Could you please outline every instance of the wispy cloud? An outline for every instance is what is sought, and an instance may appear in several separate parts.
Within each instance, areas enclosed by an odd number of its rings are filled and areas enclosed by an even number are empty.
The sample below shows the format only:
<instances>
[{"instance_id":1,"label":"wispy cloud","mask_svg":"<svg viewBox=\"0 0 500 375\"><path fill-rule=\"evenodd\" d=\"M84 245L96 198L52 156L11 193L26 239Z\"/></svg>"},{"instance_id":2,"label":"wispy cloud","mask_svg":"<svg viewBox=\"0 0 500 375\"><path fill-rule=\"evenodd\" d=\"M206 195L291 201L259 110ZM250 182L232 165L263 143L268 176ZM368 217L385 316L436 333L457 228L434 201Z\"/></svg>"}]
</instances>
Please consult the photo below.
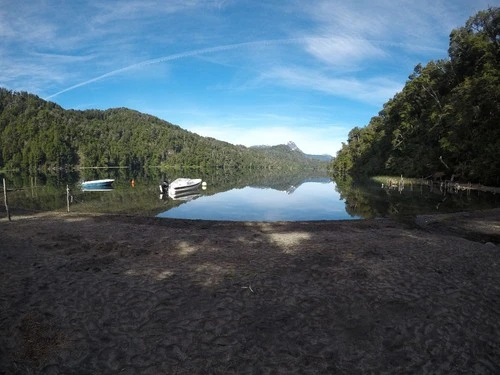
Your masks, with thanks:
<instances>
[{"instance_id":1,"label":"wispy cloud","mask_svg":"<svg viewBox=\"0 0 500 375\"><path fill-rule=\"evenodd\" d=\"M378 58L385 57L386 53L380 48L373 45L370 41L349 36L343 35L333 35L328 36L309 38L305 39L307 51L317 58L328 64L335 65L352 65L357 63L361 60L365 60L371 58Z\"/></svg>"},{"instance_id":2,"label":"wispy cloud","mask_svg":"<svg viewBox=\"0 0 500 375\"><path fill-rule=\"evenodd\" d=\"M186 11L187 10L203 8L207 9L212 7L219 8L223 7L223 2L217 1L195 0L171 0L167 1L140 0L125 1L108 1L104 2L100 1L95 2L94 5L98 10L91 19L94 24L108 24L114 22L145 20L151 20L152 17L156 18L160 15L172 14Z\"/></svg>"},{"instance_id":3,"label":"wispy cloud","mask_svg":"<svg viewBox=\"0 0 500 375\"><path fill-rule=\"evenodd\" d=\"M382 57L385 53L380 49L375 47L366 41L344 37L318 38L306 37L302 38L296 38L254 41L223 45L212 47L192 50L162 57L143 61L123 67L73 85L46 97L48 99L55 97L65 92L132 70L141 69L149 65L164 63L180 59L219 52L225 52L237 49L284 45L296 45L305 44L307 50L320 59L330 64L342 66L348 65L353 66L359 59L377 56ZM329 79L318 85L324 78L313 72L299 72L293 69L282 69L284 70L263 73L262 77L268 77L284 78L293 85L306 86L302 85L309 79L314 78L310 83L310 88L319 90L328 93L341 93L334 88L350 82L351 87L355 83L351 81ZM355 95L350 98L360 97ZM388 87L385 84L383 90ZM361 85L357 82L356 86Z\"/></svg>"},{"instance_id":4,"label":"wispy cloud","mask_svg":"<svg viewBox=\"0 0 500 375\"><path fill-rule=\"evenodd\" d=\"M22 0L14 2L4 2L0 8L0 36L3 40L0 44L0 83L16 89L35 88L39 91L47 91L57 83L85 81L90 71L94 72L116 70L116 66L129 62L145 60L152 55L147 47L153 41L159 46L173 44L178 36L161 33L165 20L161 17L168 16L175 17L176 13L192 12L203 15L203 9L222 9L225 2L208 0L136 1L89 1L82 4L71 2L56 2L51 0L40 2ZM28 75L33 80L41 82L45 79L45 84L35 85L27 79ZM68 56L84 55L83 59L70 61ZM174 18L167 23L175 23ZM151 35L151 30L159 31ZM73 70L72 76L66 73ZM39 74L44 71L52 74ZM11 68L15 65L19 69Z\"/></svg>"},{"instance_id":5,"label":"wispy cloud","mask_svg":"<svg viewBox=\"0 0 500 375\"><path fill-rule=\"evenodd\" d=\"M9 4L4 2L0 11L0 37L4 38L2 42L28 42L31 44L42 41L50 41L54 36L56 31L56 27L50 20L40 17L36 10L27 6L21 2L18 4Z\"/></svg>"},{"instance_id":6,"label":"wispy cloud","mask_svg":"<svg viewBox=\"0 0 500 375\"><path fill-rule=\"evenodd\" d=\"M355 0L347 2L340 0L312 0L306 5L300 4L301 8L306 12L316 21L315 34L320 36L327 34L336 35L340 33L355 38L363 38L369 40L383 40L402 43L408 45L425 45L431 48L436 47L443 48L443 34L447 35L453 28L460 27L472 13L470 9L472 5L470 0L458 0L453 2L436 0L423 0L419 1L407 0L400 0L396 2L392 0L381 0L374 2L370 0ZM474 0L475 11L487 8L491 2L487 0Z\"/></svg>"},{"instance_id":7,"label":"wispy cloud","mask_svg":"<svg viewBox=\"0 0 500 375\"><path fill-rule=\"evenodd\" d=\"M380 105L402 88L401 82L382 77L372 77L362 80L357 78L346 76L336 77L316 70L293 67L277 67L270 71L263 73L263 78L281 85L301 89L319 91L332 95L351 99L357 101L365 102L372 105Z\"/></svg>"},{"instance_id":8,"label":"wispy cloud","mask_svg":"<svg viewBox=\"0 0 500 375\"><path fill-rule=\"evenodd\" d=\"M219 52L223 51L227 51L239 48L252 46L276 44L292 43L296 40L265 40L261 41L247 42L224 45L188 51L170 55L154 59L147 60L120 68L71 86L47 97L47 100L63 93L92 83L110 77L132 70L143 68L149 65L158 64L194 56Z\"/></svg>"}]
</instances>

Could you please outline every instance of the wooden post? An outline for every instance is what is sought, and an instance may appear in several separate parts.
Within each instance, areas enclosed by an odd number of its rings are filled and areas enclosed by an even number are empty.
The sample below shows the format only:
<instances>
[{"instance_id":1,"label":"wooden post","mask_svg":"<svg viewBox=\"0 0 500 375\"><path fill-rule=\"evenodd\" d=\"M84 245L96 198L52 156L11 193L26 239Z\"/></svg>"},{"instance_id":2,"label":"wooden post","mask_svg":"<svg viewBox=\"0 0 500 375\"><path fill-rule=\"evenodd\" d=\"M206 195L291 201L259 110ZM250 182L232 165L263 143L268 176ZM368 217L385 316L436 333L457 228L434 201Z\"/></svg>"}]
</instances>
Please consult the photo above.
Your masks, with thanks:
<instances>
[{"instance_id":1,"label":"wooden post","mask_svg":"<svg viewBox=\"0 0 500 375\"><path fill-rule=\"evenodd\" d=\"M69 191L69 186L68 184L66 189L67 195L67 211L69 214L70 210L70 201L69 197L70 193L69 195L70 189Z\"/></svg>"},{"instance_id":2,"label":"wooden post","mask_svg":"<svg viewBox=\"0 0 500 375\"><path fill-rule=\"evenodd\" d=\"M6 181L4 177L3 180L3 186L4 196L4 200L7 216L9 221L11 221L11 218L8 206L7 194L6 185Z\"/></svg>"}]
</instances>

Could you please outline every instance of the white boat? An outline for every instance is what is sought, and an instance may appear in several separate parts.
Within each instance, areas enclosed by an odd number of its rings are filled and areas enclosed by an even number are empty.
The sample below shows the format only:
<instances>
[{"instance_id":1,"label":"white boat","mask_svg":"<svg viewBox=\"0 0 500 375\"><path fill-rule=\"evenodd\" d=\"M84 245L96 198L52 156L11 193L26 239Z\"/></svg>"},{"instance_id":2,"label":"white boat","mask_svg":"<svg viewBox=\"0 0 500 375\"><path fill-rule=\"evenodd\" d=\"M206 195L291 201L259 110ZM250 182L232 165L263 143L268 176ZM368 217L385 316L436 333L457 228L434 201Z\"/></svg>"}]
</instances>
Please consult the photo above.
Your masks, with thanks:
<instances>
[{"instance_id":1,"label":"white boat","mask_svg":"<svg viewBox=\"0 0 500 375\"><path fill-rule=\"evenodd\" d=\"M186 193L193 192L199 188L202 182L202 179L178 178L170 183L168 186L168 192L169 196L173 197L186 194Z\"/></svg>"},{"instance_id":2,"label":"white boat","mask_svg":"<svg viewBox=\"0 0 500 375\"><path fill-rule=\"evenodd\" d=\"M101 180L96 180L82 181L81 185L82 189L89 190L106 189L110 189L112 184L114 181L114 179L99 179Z\"/></svg>"}]
</instances>

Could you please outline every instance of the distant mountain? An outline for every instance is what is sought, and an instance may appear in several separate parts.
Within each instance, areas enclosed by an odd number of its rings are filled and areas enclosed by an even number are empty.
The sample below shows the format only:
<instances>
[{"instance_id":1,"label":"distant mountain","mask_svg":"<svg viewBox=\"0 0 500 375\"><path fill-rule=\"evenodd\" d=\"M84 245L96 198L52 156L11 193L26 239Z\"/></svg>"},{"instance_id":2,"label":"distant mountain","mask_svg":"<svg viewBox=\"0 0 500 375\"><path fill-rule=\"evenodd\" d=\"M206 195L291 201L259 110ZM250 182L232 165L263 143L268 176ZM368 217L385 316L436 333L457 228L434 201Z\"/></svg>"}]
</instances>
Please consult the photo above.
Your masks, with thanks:
<instances>
[{"instance_id":1,"label":"distant mountain","mask_svg":"<svg viewBox=\"0 0 500 375\"><path fill-rule=\"evenodd\" d=\"M300 149L293 141L289 141L287 144L287 145L290 149L294 151L298 151L302 153L304 153Z\"/></svg>"},{"instance_id":2,"label":"distant mountain","mask_svg":"<svg viewBox=\"0 0 500 375\"><path fill-rule=\"evenodd\" d=\"M307 157L298 147L290 147L290 145L280 144L281 145L268 146L264 145L252 146L249 149L254 150L266 155L271 158L281 160L288 160L295 163L302 163L314 165L322 163L318 160Z\"/></svg>"},{"instance_id":3,"label":"distant mountain","mask_svg":"<svg viewBox=\"0 0 500 375\"><path fill-rule=\"evenodd\" d=\"M270 150L277 147L285 147L294 152L301 154L304 158L313 160L322 161L328 162L332 160L333 156L326 154L319 155L309 154L304 153L293 141L289 141L286 145L271 146L261 145L256 146L252 146L252 148L263 150L268 149Z\"/></svg>"}]
</instances>

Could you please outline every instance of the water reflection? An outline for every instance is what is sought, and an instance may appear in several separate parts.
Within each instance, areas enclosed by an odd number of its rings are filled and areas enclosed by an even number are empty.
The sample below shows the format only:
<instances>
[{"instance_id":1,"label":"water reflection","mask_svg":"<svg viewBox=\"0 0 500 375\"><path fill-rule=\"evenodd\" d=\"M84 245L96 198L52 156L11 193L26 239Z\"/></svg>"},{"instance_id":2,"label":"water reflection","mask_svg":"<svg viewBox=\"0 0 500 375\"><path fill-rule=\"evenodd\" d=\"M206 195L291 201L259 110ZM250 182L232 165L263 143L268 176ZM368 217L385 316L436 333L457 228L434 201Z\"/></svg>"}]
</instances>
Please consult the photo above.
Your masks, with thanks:
<instances>
[{"instance_id":1,"label":"water reflection","mask_svg":"<svg viewBox=\"0 0 500 375\"><path fill-rule=\"evenodd\" d=\"M366 218L392 217L397 219L421 214L444 213L500 207L500 195L476 190L462 190L444 189L437 185L422 180L422 183L386 184L381 185L372 181L356 182L349 178L336 181L336 189L339 193L341 199L345 201L346 211L351 214Z\"/></svg>"},{"instance_id":2,"label":"water reflection","mask_svg":"<svg viewBox=\"0 0 500 375\"><path fill-rule=\"evenodd\" d=\"M386 217L403 218L410 215L447 212L500 207L500 195L478 191L448 191L435 186L405 184L397 189L370 182L355 182L350 179L333 181L325 174L317 171L219 170L206 171L194 170L175 170L167 172L152 168L147 170L133 171L126 169L105 169L47 173L7 173L0 176L6 178L9 198L9 208L14 213L21 210L35 211L66 210L66 187L70 192L71 212L90 212L169 217L185 217L205 219L246 220L327 220ZM195 195L172 199L164 195L159 197L158 183L166 179L173 180L179 177L201 178L208 184L206 190L201 190ZM79 182L83 179L100 179L115 178L114 189L105 191L82 191ZM0 204L0 213L6 210Z\"/></svg>"},{"instance_id":3,"label":"water reflection","mask_svg":"<svg viewBox=\"0 0 500 375\"><path fill-rule=\"evenodd\" d=\"M294 189L286 188L279 190L261 187L249 187L239 188L200 197L194 201L168 210L157 215L158 217L169 218L244 221L293 221L354 219L358 217L349 214L345 210L344 204L335 192L333 183L330 181L326 183L312 182L306 182L292 186Z\"/></svg>"},{"instance_id":4,"label":"water reflection","mask_svg":"<svg viewBox=\"0 0 500 375\"><path fill-rule=\"evenodd\" d=\"M170 200L186 201L190 201L197 198L201 196L201 194L197 193L192 193L184 195L178 196L173 196L167 193L160 193L160 200L167 200L172 199Z\"/></svg>"},{"instance_id":5,"label":"water reflection","mask_svg":"<svg viewBox=\"0 0 500 375\"><path fill-rule=\"evenodd\" d=\"M248 186L269 188L277 190L291 192L304 181L311 181L319 179L329 180L324 172L312 171L233 170L212 170L208 171L192 170L174 170L166 172L156 168L134 171L122 168L113 169L87 169L67 173L60 171L45 173L38 172L34 174L26 173L7 173L1 177L6 177L9 190L9 207L13 210L45 211L52 210L66 210L66 187L71 191L71 212L90 212L126 214L152 216L183 204L190 199L192 200L199 197L188 197L182 200L166 199L165 195L158 199L159 194L158 186L161 181L168 180L172 181L180 177L201 178L208 183L209 189L201 192L203 196L209 196L233 189L240 189ZM102 192L92 191L81 191L80 180L96 180L109 178L114 179L114 190Z\"/></svg>"}]
</instances>

